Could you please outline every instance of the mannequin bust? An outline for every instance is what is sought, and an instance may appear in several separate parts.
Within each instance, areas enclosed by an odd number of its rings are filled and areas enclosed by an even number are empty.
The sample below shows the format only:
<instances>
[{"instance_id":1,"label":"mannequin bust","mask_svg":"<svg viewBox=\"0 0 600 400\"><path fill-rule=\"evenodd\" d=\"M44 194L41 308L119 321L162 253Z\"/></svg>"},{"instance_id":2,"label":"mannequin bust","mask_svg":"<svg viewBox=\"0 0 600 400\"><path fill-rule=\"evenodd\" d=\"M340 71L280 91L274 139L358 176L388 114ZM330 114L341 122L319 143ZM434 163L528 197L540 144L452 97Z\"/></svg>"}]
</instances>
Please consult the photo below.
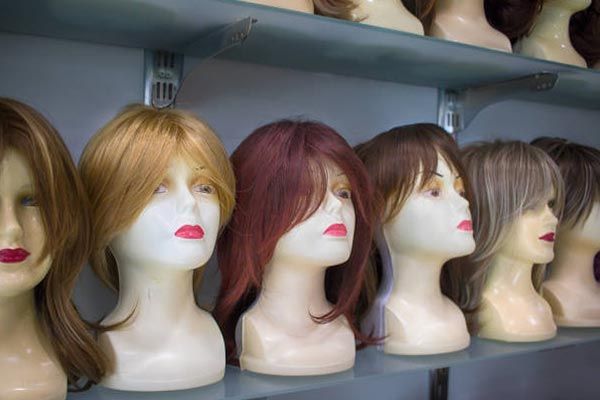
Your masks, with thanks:
<instances>
[{"instance_id":1,"label":"mannequin bust","mask_svg":"<svg viewBox=\"0 0 600 400\"><path fill-rule=\"evenodd\" d=\"M560 214L564 198L562 178L554 162L541 150L525 143L515 142L497 142L472 145L465 149L464 158L474 191L474 215L477 249L469 258L474 268L470 268L474 273L469 282L477 282L471 289L471 293L481 293L481 303L474 315L478 337L515 342L538 341L552 338L557 333L550 307L536 290L543 275L540 271L542 265L551 261L554 257L553 246L558 221L555 215ZM505 221L502 225L496 221Z\"/></svg>"},{"instance_id":2,"label":"mannequin bust","mask_svg":"<svg viewBox=\"0 0 600 400\"><path fill-rule=\"evenodd\" d=\"M401 0L358 0L356 9L353 11L354 19L362 23L390 29L398 30L420 35L424 35L424 29L421 21L407 10Z\"/></svg>"},{"instance_id":3,"label":"mannequin bust","mask_svg":"<svg viewBox=\"0 0 600 400\"><path fill-rule=\"evenodd\" d=\"M357 153L364 162L381 197L386 198L386 206L383 210L381 232L376 241L384 272L391 270L391 288L382 282L377 300L385 306L381 312L375 306L363 324L363 331L375 331L377 336L385 336L383 351L393 354L434 354L461 350L469 346L470 338L464 317L458 306L443 294L440 287L440 273L448 260L471 253L475 246L472 232L470 211L462 176L458 148L452 138L442 129L432 124L416 124L392 129L357 147ZM398 186L389 192L385 182L395 182Z\"/></svg>"},{"instance_id":4,"label":"mannequin bust","mask_svg":"<svg viewBox=\"0 0 600 400\"><path fill-rule=\"evenodd\" d=\"M435 15L430 30L429 35L443 39L508 52L512 52L510 41L505 35L491 27L486 18L484 8L484 0L444 0L436 2Z\"/></svg>"},{"instance_id":5,"label":"mannequin bust","mask_svg":"<svg viewBox=\"0 0 600 400\"><path fill-rule=\"evenodd\" d=\"M542 10L535 22L532 32L521 40L515 46L515 52L532 57L584 67L586 67L586 63L582 56L578 54L572 46L569 34L569 22L572 15L578 11L583 10L591 4L591 0L545 0Z\"/></svg>"},{"instance_id":6,"label":"mannequin bust","mask_svg":"<svg viewBox=\"0 0 600 400\"><path fill-rule=\"evenodd\" d=\"M210 128L189 113L173 110L156 110L142 106L130 106L101 129L84 150L80 166L86 188L94 205L94 220L98 252L92 259L92 266L103 280L118 289L119 297L117 305L102 322L106 329L99 337L99 342L115 362L114 370L101 382L106 387L123 390L150 391L179 390L211 384L223 378L225 363L224 343L217 325L209 313L197 307L194 296L193 271L204 265L212 254L220 228L228 218L233 204L233 177L224 148ZM108 268L110 262L118 271L118 275Z\"/></svg>"},{"instance_id":7,"label":"mannequin bust","mask_svg":"<svg viewBox=\"0 0 600 400\"><path fill-rule=\"evenodd\" d=\"M552 157L558 165L565 181L566 203L555 248L556 256L549 269L549 275L542 287L542 294L552 307L557 325L576 327L600 327L600 283L594 278L594 257L600 250L600 151L594 148L569 142L559 138L539 138L531 143L540 147Z\"/></svg>"},{"instance_id":8,"label":"mannequin bust","mask_svg":"<svg viewBox=\"0 0 600 400\"><path fill-rule=\"evenodd\" d=\"M0 239L0 398L8 400L66 399L68 384L75 388L81 378L86 378L90 384L99 381L108 366L106 358L92 338L71 302L70 296L75 282L88 254L90 234L87 209L83 189L69 152L56 131L42 116L29 106L11 99L0 98Z\"/></svg>"},{"instance_id":9,"label":"mannequin bust","mask_svg":"<svg viewBox=\"0 0 600 400\"><path fill-rule=\"evenodd\" d=\"M312 14L314 13L314 5L313 0L242 0L248 2L268 6L282 8L291 10L301 12Z\"/></svg>"},{"instance_id":10,"label":"mannequin bust","mask_svg":"<svg viewBox=\"0 0 600 400\"><path fill-rule=\"evenodd\" d=\"M364 169L348 144L332 129L319 123L283 120L259 128L244 140L231 156L237 180L237 208L219 243L219 259L223 280L216 310L216 314L228 342L231 359L239 358L239 367L255 372L274 375L313 375L339 372L353 367L355 355L355 323L352 315L362 282L362 273L369 248L371 225L369 197L371 191ZM246 293L257 293L252 298Z\"/></svg>"}]
</instances>

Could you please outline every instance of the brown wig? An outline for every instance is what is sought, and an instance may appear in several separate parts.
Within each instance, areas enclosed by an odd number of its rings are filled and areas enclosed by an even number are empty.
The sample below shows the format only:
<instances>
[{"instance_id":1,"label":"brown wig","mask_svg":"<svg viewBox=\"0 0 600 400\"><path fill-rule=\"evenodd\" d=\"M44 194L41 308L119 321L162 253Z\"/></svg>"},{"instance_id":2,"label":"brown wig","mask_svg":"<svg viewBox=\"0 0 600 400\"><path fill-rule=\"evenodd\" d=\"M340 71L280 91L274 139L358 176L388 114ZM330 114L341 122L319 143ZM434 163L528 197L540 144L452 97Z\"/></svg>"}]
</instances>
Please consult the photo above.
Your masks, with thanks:
<instances>
[{"instance_id":1,"label":"brown wig","mask_svg":"<svg viewBox=\"0 0 600 400\"><path fill-rule=\"evenodd\" d=\"M331 17L348 20L353 20L354 18L352 12L358 5L352 0L313 0L315 8L315 14Z\"/></svg>"},{"instance_id":2,"label":"brown wig","mask_svg":"<svg viewBox=\"0 0 600 400\"><path fill-rule=\"evenodd\" d=\"M573 46L577 51L586 61L589 67L594 67L600 60L600 0L593 0L591 5L586 9L578 12L572 16L569 27L570 33L570 38Z\"/></svg>"},{"instance_id":3,"label":"brown wig","mask_svg":"<svg viewBox=\"0 0 600 400\"><path fill-rule=\"evenodd\" d=\"M46 238L41 258L49 256L52 261L49 271L42 281L34 288L35 305L41 327L49 339L68 380L71 389L81 389L80 382L83 377L88 380L86 387L101 380L108 367L108 360L88 331L88 326L81 318L70 298L78 276L88 257L91 246L91 236L89 204L75 166L66 146L53 126L40 114L32 108L18 101L0 97L0 160L7 149L14 149L27 160L34 174L35 195L40 205L40 212Z\"/></svg>"},{"instance_id":4,"label":"brown wig","mask_svg":"<svg viewBox=\"0 0 600 400\"><path fill-rule=\"evenodd\" d=\"M486 17L491 26L501 32L509 38L513 44L531 31L537 16L541 11L543 4L543 0L485 0L484 5Z\"/></svg>"},{"instance_id":5,"label":"brown wig","mask_svg":"<svg viewBox=\"0 0 600 400\"><path fill-rule=\"evenodd\" d=\"M407 199L418 185L423 189L433 177L437 169L438 153L465 183L465 197L470 200L470 191L465 170L462 163L458 146L452 137L439 126L429 123L421 123L411 125L396 127L380 134L369 141L355 147L355 151L366 167L375 191L375 210L376 220L380 227L398 215ZM391 278L393 273L387 247L380 237L373 245L369 271L357 313L360 319L370 308L372 313L382 316L384 302L375 305L378 310L374 310L374 297L378 293L385 293L391 291ZM444 293L455 301L459 301L460 295L459 277L456 276L455 259L447 262L442 269L441 285ZM378 337L383 337L383 330L375 326L363 326L364 331L371 332ZM368 325L377 324L373 319Z\"/></svg>"},{"instance_id":6,"label":"brown wig","mask_svg":"<svg viewBox=\"0 0 600 400\"><path fill-rule=\"evenodd\" d=\"M557 164L565 183L565 205L560 229L570 229L586 220L591 212L595 202L600 202L600 150L587 146L570 142L566 139L558 138L542 137L534 140L531 144L544 150Z\"/></svg>"},{"instance_id":7,"label":"brown wig","mask_svg":"<svg viewBox=\"0 0 600 400\"><path fill-rule=\"evenodd\" d=\"M332 163L342 170L349 180L356 217L356 228L350 257L345 263L327 268L325 279L325 290L327 298L333 305L333 309L325 315L312 317L318 323L328 323L341 316L345 316L359 341L365 339L359 332L354 316L355 305L362 285L365 266L372 238L372 191L364 166L344 139L329 126L316 122L283 120L260 127L247 137L232 154L231 159L236 175L236 206L230 223L219 240L217 248L222 281L214 315L224 334L229 362L236 362L237 356L235 338L236 325L240 317L254 301L260 292L265 268L272 257L279 239L292 228L312 215L318 208L327 192L326 164Z\"/></svg>"},{"instance_id":8,"label":"brown wig","mask_svg":"<svg viewBox=\"0 0 600 400\"><path fill-rule=\"evenodd\" d=\"M426 32L428 32L434 17L435 5L437 0L402 0L402 2L409 12L416 16L422 23Z\"/></svg>"}]
</instances>

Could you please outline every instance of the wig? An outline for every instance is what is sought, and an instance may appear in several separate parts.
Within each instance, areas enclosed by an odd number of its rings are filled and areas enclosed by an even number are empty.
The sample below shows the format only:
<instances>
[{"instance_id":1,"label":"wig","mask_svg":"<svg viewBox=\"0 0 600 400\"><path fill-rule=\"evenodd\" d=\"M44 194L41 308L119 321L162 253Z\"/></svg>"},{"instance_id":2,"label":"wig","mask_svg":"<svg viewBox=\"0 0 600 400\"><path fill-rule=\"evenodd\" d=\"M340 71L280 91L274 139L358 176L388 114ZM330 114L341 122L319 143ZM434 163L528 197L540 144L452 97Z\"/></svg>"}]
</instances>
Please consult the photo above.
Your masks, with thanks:
<instances>
[{"instance_id":1,"label":"wig","mask_svg":"<svg viewBox=\"0 0 600 400\"><path fill-rule=\"evenodd\" d=\"M476 246L475 252L466 257L467 262L460 270L464 272L460 306L469 316L478 308L489 267L495 255L508 239L508 234L515 221L524 213L544 203L548 196L554 195L553 211L559 218L562 212L564 201L563 181L557 166L545 152L538 148L523 142L516 141L494 142L473 144L464 149L463 158L472 188L473 198L471 205ZM538 289L543 278L544 265L535 265L533 273L534 286Z\"/></svg>"},{"instance_id":2,"label":"wig","mask_svg":"<svg viewBox=\"0 0 600 400\"><path fill-rule=\"evenodd\" d=\"M99 382L107 370L108 360L88 331L88 326L82 320L71 300L71 295L78 276L87 259L91 245L90 214L87 198L75 166L67 148L57 132L45 118L32 108L12 99L0 98L0 159L7 149L13 149L26 159L33 172L35 197L40 205L41 221L45 232L46 240L41 259L50 256L52 262L48 273L34 289L35 306L42 329L47 336L72 388L81 389L79 385L81 378L87 378L89 384Z\"/></svg>"},{"instance_id":3,"label":"wig","mask_svg":"<svg viewBox=\"0 0 600 400\"><path fill-rule=\"evenodd\" d=\"M354 18L352 12L358 5L352 0L313 0L315 8L315 14L331 17L348 20L353 20Z\"/></svg>"},{"instance_id":4,"label":"wig","mask_svg":"<svg viewBox=\"0 0 600 400\"><path fill-rule=\"evenodd\" d=\"M486 17L491 26L501 32L509 38L513 44L532 30L535 20L542 8L544 0L485 0L484 5Z\"/></svg>"},{"instance_id":5,"label":"wig","mask_svg":"<svg viewBox=\"0 0 600 400\"><path fill-rule=\"evenodd\" d=\"M258 296L266 266L273 255L278 240L293 227L308 218L318 209L327 191L326 165L331 162L345 173L350 183L356 216L356 227L352 251L348 262L328 268L326 273L325 288L327 298L333 305L332 311L324 315L313 317L316 323L328 323L343 315L347 318L357 337L361 339L353 313L362 284L364 271L372 237L372 190L364 167L345 140L331 128L321 123L283 120L258 128L242 142L231 157L237 180L236 192L237 204L230 223L219 240L217 248L222 281L215 312L217 320L223 332L230 361L235 362L236 356L235 331L237 322L241 315Z\"/></svg>"},{"instance_id":6,"label":"wig","mask_svg":"<svg viewBox=\"0 0 600 400\"><path fill-rule=\"evenodd\" d=\"M428 32L432 22L434 16L435 6L437 0L402 0L402 2L409 12L416 16L422 23L426 32Z\"/></svg>"},{"instance_id":7,"label":"wig","mask_svg":"<svg viewBox=\"0 0 600 400\"><path fill-rule=\"evenodd\" d=\"M570 142L561 138L542 137L531 141L533 145L542 149L553 159L560 169L565 185L565 206L560 229L570 229L587 219L591 212L595 202L600 202L600 150L595 148Z\"/></svg>"},{"instance_id":8,"label":"wig","mask_svg":"<svg viewBox=\"0 0 600 400\"><path fill-rule=\"evenodd\" d=\"M573 15L571 19L569 28L571 41L574 47L577 51L586 61L589 67L593 67L596 63L600 61L600 0L592 0L592 4L588 8Z\"/></svg>"},{"instance_id":9,"label":"wig","mask_svg":"<svg viewBox=\"0 0 600 400\"><path fill-rule=\"evenodd\" d=\"M375 190L375 213L378 226L370 263L370 268L357 312L359 320L370 309L369 316L363 325L363 330L379 338L384 336L384 327L376 321L383 321L384 308L392 288L393 278L393 269L388 248L380 228L398 215L407 199L415 189L424 188L435 175L439 154L457 174L462 177L465 183L466 198L470 200L470 190L458 147L453 138L445 131L437 125L428 123L421 123L393 128L356 147L356 152L365 165ZM453 265L457 262L451 260L444 265L442 276L442 291L453 299L459 299L460 289Z\"/></svg>"},{"instance_id":10,"label":"wig","mask_svg":"<svg viewBox=\"0 0 600 400\"><path fill-rule=\"evenodd\" d=\"M210 127L190 113L173 109L155 109L140 105L132 105L127 107L99 131L91 140L85 148L79 165L83 182L91 201L94 239L90 262L97 275L109 288L119 291L119 277L116 261L109 247L110 241L134 223L149 202L156 188L161 182L172 158L178 155L182 157L191 165L202 164L216 189L220 204L220 221L221 227L227 223L234 206L235 179L224 147ZM195 272L195 283L199 281L200 271Z\"/></svg>"}]
</instances>

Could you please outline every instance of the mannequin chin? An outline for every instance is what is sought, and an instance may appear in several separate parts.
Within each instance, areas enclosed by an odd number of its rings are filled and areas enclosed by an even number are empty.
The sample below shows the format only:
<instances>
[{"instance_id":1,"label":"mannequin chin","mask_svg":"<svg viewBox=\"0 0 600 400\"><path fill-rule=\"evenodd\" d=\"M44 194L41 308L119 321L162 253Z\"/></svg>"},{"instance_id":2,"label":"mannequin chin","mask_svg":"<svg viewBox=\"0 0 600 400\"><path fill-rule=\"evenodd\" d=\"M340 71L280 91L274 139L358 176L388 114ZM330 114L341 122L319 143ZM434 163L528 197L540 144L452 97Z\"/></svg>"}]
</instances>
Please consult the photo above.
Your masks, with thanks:
<instances>
[{"instance_id":1,"label":"mannequin chin","mask_svg":"<svg viewBox=\"0 0 600 400\"><path fill-rule=\"evenodd\" d=\"M315 212L279 238L272 258L267 266L260 294L255 304L242 315L238 327L241 331L239 346L240 351L240 367L254 372L278 375L312 375L339 372L350 368L354 365L355 349L354 335L345 317L341 316L331 322L324 324L317 323L310 317L324 315L332 311L332 305L326 300L324 288L326 269L331 266L342 264L350 258L355 230L355 214L347 178L338 168L327 167L327 191L323 201ZM283 309L296 316L291 324L287 318L281 318Z\"/></svg>"}]
</instances>

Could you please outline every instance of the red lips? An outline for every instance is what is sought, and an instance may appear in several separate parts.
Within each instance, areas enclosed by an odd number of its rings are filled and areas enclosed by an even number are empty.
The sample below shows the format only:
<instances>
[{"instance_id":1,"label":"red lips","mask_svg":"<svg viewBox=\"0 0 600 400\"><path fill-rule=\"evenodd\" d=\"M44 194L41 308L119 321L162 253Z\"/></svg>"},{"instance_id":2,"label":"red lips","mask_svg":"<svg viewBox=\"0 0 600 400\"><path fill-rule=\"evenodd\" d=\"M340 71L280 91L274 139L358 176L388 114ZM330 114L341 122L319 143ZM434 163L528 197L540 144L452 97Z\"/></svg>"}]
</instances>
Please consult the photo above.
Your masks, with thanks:
<instances>
[{"instance_id":1,"label":"red lips","mask_svg":"<svg viewBox=\"0 0 600 400\"><path fill-rule=\"evenodd\" d=\"M555 233L553 232L549 232L544 235L538 238L541 240L542 240L550 242L554 242L555 240Z\"/></svg>"},{"instance_id":2,"label":"red lips","mask_svg":"<svg viewBox=\"0 0 600 400\"><path fill-rule=\"evenodd\" d=\"M183 225L175 232L175 236L185 239L202 239L205 233L202 228L198 225Z\"/></svg>"},{"instance_id":3,"label":"red lips","mask_svg":"<svg viewBox=\"0 0 600 400\"><path fill-rule=\"evenodd\" d=\"M347 236L347 230L346 226L342 223L337 223L339 224L333 224L328 227L323 233L325 235L337 237L343 237Z\"/></svg>"},{"instance_id":4,"label":"red lips","mask_svg":"<svg viewBox=\"0 0 600 400\"><path fill-rule=\"evenodd\" d=\"M463 220L458 224L457 229L468 232L472 232L473 230L472 221L468 220Z\"/></svg>"},{"instance_id":5,"label":"red lips","mask_svg":"<svg viewBox=\"0 0 600 400\"><path fill-rule=\"evenodd\" d=\"M10 249L9 248L0 250L0 263L19 263L25 260L30 254L29 252L22 248Z\"/></svg>"}]
</instances>

